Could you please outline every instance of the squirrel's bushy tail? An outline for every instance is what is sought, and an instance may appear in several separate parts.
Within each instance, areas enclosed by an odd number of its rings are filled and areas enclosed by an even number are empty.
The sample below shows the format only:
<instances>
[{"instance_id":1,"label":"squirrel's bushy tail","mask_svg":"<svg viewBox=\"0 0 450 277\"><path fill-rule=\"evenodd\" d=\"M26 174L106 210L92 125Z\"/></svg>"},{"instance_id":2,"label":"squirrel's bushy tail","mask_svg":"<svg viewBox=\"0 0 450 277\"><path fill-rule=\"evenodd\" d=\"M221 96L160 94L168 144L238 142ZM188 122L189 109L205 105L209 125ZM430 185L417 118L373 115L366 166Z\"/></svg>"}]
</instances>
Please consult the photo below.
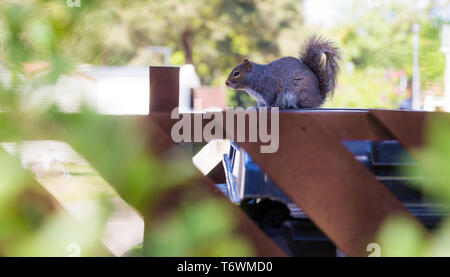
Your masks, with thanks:
<instances>
[{"instance_id":1,"label":"squirrel's bushy tail","mask_svg":"<svg viewBox=\"0 0 450 277\"><path fill-rule=\"evenodd\" d=\"M332 42L321 37L311 37L306 43L300 52L300 59L311 69L318 79L319 83L319 88L322 98L325 99L328 93L333 92L336 84L336 78L339 71L339 62L341 58L341 55L339 50ZM326 60L324 61L322 54L325 54Z\"/></svg>"}]
</instances>

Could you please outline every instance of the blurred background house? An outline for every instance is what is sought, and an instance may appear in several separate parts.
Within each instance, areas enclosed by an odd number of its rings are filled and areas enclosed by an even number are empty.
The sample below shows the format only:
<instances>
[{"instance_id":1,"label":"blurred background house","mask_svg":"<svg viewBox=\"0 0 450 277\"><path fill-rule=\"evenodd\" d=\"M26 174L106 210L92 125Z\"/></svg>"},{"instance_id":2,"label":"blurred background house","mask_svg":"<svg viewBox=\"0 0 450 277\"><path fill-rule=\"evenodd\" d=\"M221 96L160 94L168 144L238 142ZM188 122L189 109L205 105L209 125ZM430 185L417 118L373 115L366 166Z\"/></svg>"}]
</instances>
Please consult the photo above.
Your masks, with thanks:
<instances>
[{"instance_id":1,"label":"blurred background house","mask_svg":"<svg viewBox=\"0 0 450 277\"><path fill-rule=\"evenodd\" d=\"M78 112L82 105L86 105L103 114L127 115L125 114L144 115L149 113L149 68L132 66L99 66L81 65L72 75L61 76L55 84L40 87L32 92L23 100L22 108L27 109L37 108L42 109L55 105L63 112L71 113ZM193 65L182 65L180 69L180 112L187 112L207 110L224 110L227 105L226 100L226 89L222 87L215 87L201 86L199 78L195 71ZM8 79L8 72L0 67L0 75L4 79ZM27 64L31 68L35 64Z\"/></svg>"}]
</instances>

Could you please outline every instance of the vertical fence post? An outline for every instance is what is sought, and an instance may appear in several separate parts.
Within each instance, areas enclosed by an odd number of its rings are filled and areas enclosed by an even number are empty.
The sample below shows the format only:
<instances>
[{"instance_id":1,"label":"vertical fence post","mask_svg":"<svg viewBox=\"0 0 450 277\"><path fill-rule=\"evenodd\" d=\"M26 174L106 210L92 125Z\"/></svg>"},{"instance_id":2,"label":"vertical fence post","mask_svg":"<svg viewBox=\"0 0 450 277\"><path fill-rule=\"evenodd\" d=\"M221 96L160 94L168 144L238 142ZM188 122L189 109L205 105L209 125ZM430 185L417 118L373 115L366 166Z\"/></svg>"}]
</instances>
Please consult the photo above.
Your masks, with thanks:
<instances>
[{"instance_id":1,"label":"vertical fence post","mask_svg":"<svg viewBox=\"0 0 450 277\"><path fill-rule=\"evenodd\" d=\"M149 69L150 85L150 113L155 112L170 112L179 105L179 67L152 66L151 65Z\"/></svg>"}]
</instances>

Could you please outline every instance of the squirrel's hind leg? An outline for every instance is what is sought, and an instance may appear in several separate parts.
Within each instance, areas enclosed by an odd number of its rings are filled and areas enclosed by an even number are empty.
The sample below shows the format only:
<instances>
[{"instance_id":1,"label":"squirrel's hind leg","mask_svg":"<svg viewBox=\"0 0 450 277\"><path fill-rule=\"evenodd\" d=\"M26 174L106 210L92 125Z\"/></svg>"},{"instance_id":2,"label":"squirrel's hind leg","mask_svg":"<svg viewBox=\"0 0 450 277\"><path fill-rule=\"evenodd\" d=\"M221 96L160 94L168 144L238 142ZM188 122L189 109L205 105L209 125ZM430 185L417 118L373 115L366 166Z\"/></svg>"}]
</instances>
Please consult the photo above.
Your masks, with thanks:
<instances>
[{"instance_id":1,"label":"squirrel's hind leg","mask_svg":"<svg viewBox=\"0 0 450 277\"><path fill-rule=\"evenodd\" d=\"M297 104L298 102L298 97L296 93L294 92L284 92L286 93L281 93L277 95L277 97L273 106L275 107L279 107L281 109L297 109L299 108Z\"/></svg>"}]
</instances>

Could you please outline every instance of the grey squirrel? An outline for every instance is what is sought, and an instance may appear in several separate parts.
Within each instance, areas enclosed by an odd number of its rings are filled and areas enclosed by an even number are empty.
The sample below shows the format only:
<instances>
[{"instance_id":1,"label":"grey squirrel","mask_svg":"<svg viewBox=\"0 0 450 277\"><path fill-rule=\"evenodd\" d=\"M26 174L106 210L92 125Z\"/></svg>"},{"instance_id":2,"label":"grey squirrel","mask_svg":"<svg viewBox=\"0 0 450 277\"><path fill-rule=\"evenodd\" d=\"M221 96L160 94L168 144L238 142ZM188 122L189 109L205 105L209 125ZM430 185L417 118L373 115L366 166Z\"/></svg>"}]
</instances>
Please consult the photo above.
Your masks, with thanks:
<instances>
[{"instance_id":1,"label":"grey squirrel","mask_svg":"<svg viewBox=\"0 0 450 277\"><path fill-rule=\"evenodd\" d=\"M274 107L278 107L282 109L299 108L313 108L320 107L324 102L328 94L333 93L335 87L337 74L339 71L339 62L341 58L340 51L329 41L320 37L313 37L306 42L300 53L299 58L289 57L284 57L265 65L258 64L245 59L243 63L237 66L231 71L225 84L229 87L236 90L244 90L256 99L259 106ZM323 59L323 53L325 56L325 62Z\"/></svg>"}]
</instances>

